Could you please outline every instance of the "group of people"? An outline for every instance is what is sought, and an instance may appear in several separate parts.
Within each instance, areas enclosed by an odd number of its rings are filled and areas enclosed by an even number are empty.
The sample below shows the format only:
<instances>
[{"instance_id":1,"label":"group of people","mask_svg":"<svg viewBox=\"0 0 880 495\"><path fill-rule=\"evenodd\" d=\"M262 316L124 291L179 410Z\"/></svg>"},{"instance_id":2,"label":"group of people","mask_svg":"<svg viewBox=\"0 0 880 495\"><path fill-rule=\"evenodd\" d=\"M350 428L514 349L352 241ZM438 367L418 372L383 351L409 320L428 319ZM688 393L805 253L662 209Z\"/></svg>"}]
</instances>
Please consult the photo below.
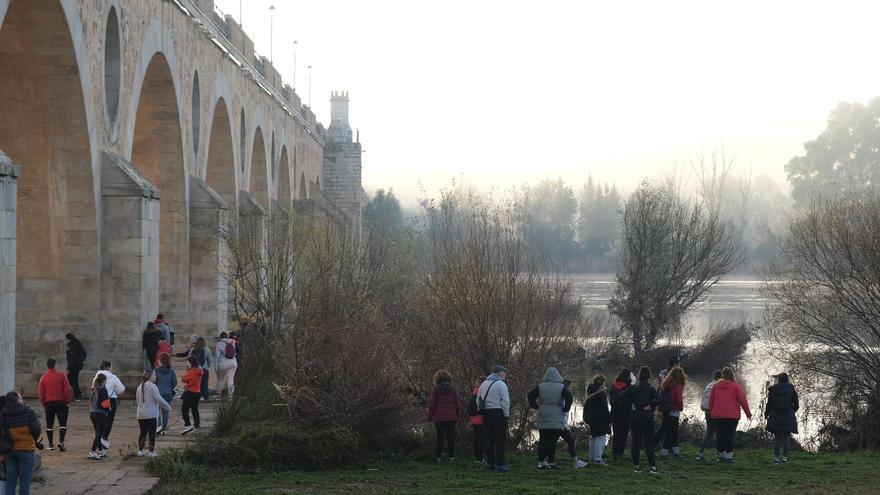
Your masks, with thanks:
<instances>
[{"instance_id":1,"label":"group of people","mask_svg":"<svg viewBox=\"0 0 880 495\"><path fill-rule=\"evenodd\" d=\"M198 406L201 399L209 400L208 375L211 366L217 371L217 394L226 392L230 398L234 393L234 378L240 361L241 344L234 332L221 332L213 353L208 347L204 337L193 336L186 351L173 354L174 332L161 313L155 320L148 323L143 333L142 346L147 362L134 394L139 428L137 456L156 457L156 436L167 433L172 402L175 398L178 379L172 364L172 356L186 358L187 370L180 380L183 386L181 413L184 421L183 435L199 431L200 421ZM66 451L68 419L71 404L84 398L79 383L79 376L87 357L85 346L70 332L66 337L67 376L56 370L56 359L47 359L46 371L39 380L38 397L44 411L47 446L42 443L43 430L38 414L24 403L20 395L13 391L0 398L0 459L6 472L5 493L14 495L18 487L20 494L28 494L35 460L34 449ZM119 400L126 390L122 380L114 373L111 361L102 360L88 392L89 417L95 432L87 458L99 461L107 456L110 446L110 436L118 410ZM249 323L243 321L240 325L244 331Z\"/></svg>"},{"instance_id":2,"label":"group of people","mask_svg":"<svg viewBox=\"0 0 880 495\"><path fill-rule=\"evenodd\" d=\"M688 378L676 356L669 360L669 367L660 372L657 386L652 385L652 371L644 365L635 373L626 367L620 370L610 387L606 387L606 376L595 375L587 387L583 407L583 418L590 435L587 461L579 458L571 425L570 414L574 401L571 385L553 366L547 369L542 381L527 393L528 404L537 411L534 421L538 434L538 469L556 468L556 448L560 438L566 442L574 467L581 468L591 465L605 466L604 453L608 435L612 435L611 444L613 460L623 460L628 440L634 472L641 473L641 452L646 454L650 474L660 475L654 445L660 445L660 458L680 458L679 423L685 407L685 390ZM467 409L472 429L475 461L486 465L490 471L503 472L511 471L505 460L505 446L510 408L509 389L506 382L509 371L504 366L496 365L490 374L474 383ZM736 380L731 367L715 371L712 381L706 386L699 400L707 424L696 459L705 460L705 450L715 440L718 462L734 464L734 435L743 412L751 420L752 414L744 389ZM789 462L791 435L797 433L796 413L799 407L798 396L786 373L779 373L773 386L768 383L768 396L764 413L767 428L774 436L775 464ZM449 459L454 459L456 428L460 415L459 396L452 384L452 376L448 371L440 370L434 374L433 387L428 397L427 420L436 424L436 462L443 462L444 446Z\"/></svg>"}]
</instances>

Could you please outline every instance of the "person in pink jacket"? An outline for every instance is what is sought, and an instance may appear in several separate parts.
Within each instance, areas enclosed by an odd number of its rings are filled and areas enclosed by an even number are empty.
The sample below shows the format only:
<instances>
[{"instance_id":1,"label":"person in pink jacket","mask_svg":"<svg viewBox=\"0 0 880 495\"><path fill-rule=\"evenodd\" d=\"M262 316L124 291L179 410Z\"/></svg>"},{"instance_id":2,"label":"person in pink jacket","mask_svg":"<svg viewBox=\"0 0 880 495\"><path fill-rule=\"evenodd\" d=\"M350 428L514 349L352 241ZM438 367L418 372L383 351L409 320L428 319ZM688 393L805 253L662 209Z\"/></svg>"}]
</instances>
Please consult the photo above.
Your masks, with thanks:
<instances>
[{"instance_id":1,"label":"person in pink jacket","mask_svg":"<svg viewBox=\"0 0 880 495\"><path fill-rule=\"evenodd\" d=\"M438 463L442 462L443 445L445 440L450 461L454 460L455 454L455 444L456 426L459 416L459 402L456 390L451 385L452 379L451 374L445 370L439 370L433 376L434 385L428 398L427 421L434 422L437 434L436 445L436 459Z\"/></svg>"},{"instance_id":2,"label":"person in pink jacket","mask_svg":"<svg viewBox=\"0 0 880 495\"><path fill-rule=\"evenodd\" d=\"M731 465L735 462L733 458L733 445L736 428L741 415L740 410L744 411L749 420L752 416L744 390L735 380L732 368L723 368L721 380L717 381L712 388L709 401L710 415L716 425L717 441L717 449L720 461Z\"/></svg>"}]
</instances>

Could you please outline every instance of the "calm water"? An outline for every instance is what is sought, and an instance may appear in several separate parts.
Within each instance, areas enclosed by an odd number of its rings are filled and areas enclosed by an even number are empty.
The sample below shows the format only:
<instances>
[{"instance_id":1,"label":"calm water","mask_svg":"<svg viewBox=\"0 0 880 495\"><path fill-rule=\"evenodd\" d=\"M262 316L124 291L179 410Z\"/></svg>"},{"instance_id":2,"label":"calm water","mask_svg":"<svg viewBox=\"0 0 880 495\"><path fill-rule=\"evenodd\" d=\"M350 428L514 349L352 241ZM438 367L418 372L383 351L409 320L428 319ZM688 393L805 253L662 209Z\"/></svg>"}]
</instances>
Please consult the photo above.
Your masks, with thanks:
<instances>
[{"instance_id":1,"label":"calm water","mask_svg":"<svg viewBox=\"0 0 880 495\"><path fill-rule=\"evenodd\" d=\"M714 286L705 300L695 305L684 323L687 341L696 341L712 332L729 325L762 321L765 303L760 290L762 282L756 279L731 277L723 280ZM744 360L737 370L737 378L744 387L755 418L750 422L743 417L739 424L739 429L746 429L756 425L760 416L766 380L771 380L771 375L785 371L774 359L761 350L761 337L757 336L750 344ZM575 290L588 310L605 311L615 286L613 274L603 275L568 275ZM689 382L685 392L685 415L703 417L699 404L702 390L712 377L689 374ZM682 365L687 372L686 360Z\"/></svg>"}]
</instances>

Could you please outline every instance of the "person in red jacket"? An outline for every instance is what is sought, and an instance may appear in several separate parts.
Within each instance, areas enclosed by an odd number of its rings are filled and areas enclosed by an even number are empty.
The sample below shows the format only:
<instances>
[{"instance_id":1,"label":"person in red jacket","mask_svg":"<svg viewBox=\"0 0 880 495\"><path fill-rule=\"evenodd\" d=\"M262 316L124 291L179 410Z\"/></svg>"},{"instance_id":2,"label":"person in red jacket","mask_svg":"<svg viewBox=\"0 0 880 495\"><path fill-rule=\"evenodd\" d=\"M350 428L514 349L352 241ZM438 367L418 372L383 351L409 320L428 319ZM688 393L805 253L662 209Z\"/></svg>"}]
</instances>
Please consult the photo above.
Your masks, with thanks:
<instances>
[{"instance_id":1,"label":"person in red jacket","mask_svg":"<svg viewBox=\"0 0 880 495\"><path fill-rule=\"evenodd\" d=\"M749 420L752 416L744 390L735 380L732 368L723 368L722 377L712 388L709 403L711 419L716 422L717 449L721 462L731 464L735 462L733 458L733 442L737 424L740 418L740 408L744 411Z\"/></svg>"},{"instance_id":2,"label":"person in red jacket","mask_svg":"<svg viewBox=\"0 0 880 495\"><path fill-rule=\"evenodd\" d=\"M472 389L471 398L469 404L469 411L470 417L469 421L473 431L474 456L477 463L485 464L484 445L484 437L483 416L477 411L476 400L481 383L485 380L485 377L481 377L474 382Z\"/></svg>"},{"instance_id":3,"label":"person in red jacket","mask_svg":"<svg viewBox=\"0 0 880 495\"><path fill-rule=\"evenodd\" d=\"M64 442L66 435L69 406L73 399L73 391L66 375L55 370L56 363L55 359L47 359L47 372L40 378L38 386L38 397L45 410L46 422L46 431L48 439L48 450L54 450L54 425L56 416L59 424L59 441L58 448L61 452L66 450Z\"/></svg>"},{"instance_id":4,"label":"person in red jacket","mask_svg":"<svg viewBox=\"0 0 880 495\"><path fill-rule=\"evenodd\" d=\"M182 415L184 419L185 426L182 432L183 435L190 433L194 430L198 431L200 427L200 419L198 407L201 396L201 391L202 377L204 371L199 364L199 360L194 356L190 356L186 359L190 367L181 379L185 386L185 390L182 396ZM190 422L190 410L192 413L194 427Z\"/></svg>"},{"instance_id":5,"label":"person in red jacket","mask_svg":"<svg viewBox=\"0 0 880 495\"><path fill-rule=\"evenodd\" d=\"M659 391L662 403L662 411L663 415L661 427L655 435L655 444L659 444L662 439L661 458L668 458L670 454L677 458L681 457L679 446L679 422L681 413L683 409L683 392L688 378L681 367L673 367L668 372L661 383Z\"/></svg>"},{"instance_id":6,"label":"person in red jacket","mask_svg":"<svg viewBox=\"0 0 880 495\"><path fill-rule=\"evenodd\" d=\"M451 383L452 379L451 374L445 370L438 370L434 375L433 379L434 385L429 395L428 402L427 421L434 422L437 436L436 443L436 459L438 463L442 462L443 445L445 440L448 452L449 460L453 462L455 455L455 429L459 415L459 402L457 393Z\"/></svg>"}]
</instances>

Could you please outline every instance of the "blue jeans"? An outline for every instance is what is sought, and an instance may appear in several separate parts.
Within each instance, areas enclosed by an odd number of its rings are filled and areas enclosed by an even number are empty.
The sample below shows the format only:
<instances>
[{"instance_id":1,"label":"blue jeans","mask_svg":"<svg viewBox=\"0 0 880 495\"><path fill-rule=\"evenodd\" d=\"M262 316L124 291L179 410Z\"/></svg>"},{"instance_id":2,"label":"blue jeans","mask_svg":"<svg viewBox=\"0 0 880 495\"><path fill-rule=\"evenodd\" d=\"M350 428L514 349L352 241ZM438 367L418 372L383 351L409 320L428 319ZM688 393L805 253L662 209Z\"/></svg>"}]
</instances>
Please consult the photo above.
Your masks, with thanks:
<instances>
[{"instance_id":1,"label":"blue jeans","mask_svg":"<svg viewBox=\"0 0 880 495\"><path fill-rule=\"evenodd\" d=\"M20 484L20 495L29 495L34 462L34 455L33 451L18 451L9 453L5 458L6 470L6 480L5 495L16 495L16 487Z\"/></svg>"},{"instance_id":2,"label":"blue jeans","mask_svg":"<svg viewBox=\"0 0 880 495\"><path fill-rule=\"evenodd\" d=\"M160 424L163 430L167 430L168 426L169 416L169 411L160 408ZM173 394L161 394L161 397L167 402L171 405L173 398Z\"/></svg>"}]
</instances>

